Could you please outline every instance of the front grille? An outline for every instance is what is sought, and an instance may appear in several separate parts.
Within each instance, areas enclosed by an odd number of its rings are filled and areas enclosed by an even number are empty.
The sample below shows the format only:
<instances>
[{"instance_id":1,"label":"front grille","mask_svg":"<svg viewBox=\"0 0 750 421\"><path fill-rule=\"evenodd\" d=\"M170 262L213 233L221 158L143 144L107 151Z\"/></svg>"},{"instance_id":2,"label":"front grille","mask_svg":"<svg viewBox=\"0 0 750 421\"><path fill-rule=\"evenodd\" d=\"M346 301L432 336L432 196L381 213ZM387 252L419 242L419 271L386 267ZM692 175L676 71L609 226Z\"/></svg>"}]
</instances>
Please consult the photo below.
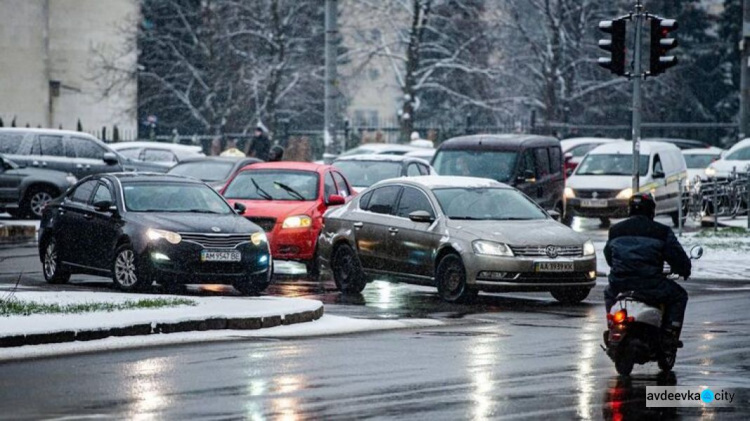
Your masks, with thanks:
<instances>
[{"instance_id":1,"label":"front grille","mask_svg":"<svg viewBox=\"0 0 750 421\"><path fill-rule=\"evenodd\" d=\"M537 283L558 283L562 284L574 282L585 282L590 280L586 278L586 273L580 272L565 272L563 273L520 273L516 279L515 277L515 282L532 284Z\"/></svg>"},{"instance_id":2,"label":"front grille","mask_svg":"<svg viewBox=\"0 0 750 421\"><path fill-rule=\"evenodd\" d=\"M547 246L510 246L515 256L524 257L549 257L546 252ZM557 257L577 257L582 256L583 251L581 246L554 246L557 250Z\"/></svg>"},{"instance_id":3,"label":"front grille","mask_svg":"<svg viewBox=\"0 0 750 421\"><path fill-rule=\"evenodd\" d=\"M183 240L196 243L206 248L234 248L240 244L250 241L250 234L227 234L181 233L180 234Z\"/></svg>"},{"instance_id":4,"label":"front grille","mask_svg":"<svg viewBox=\"0 0 750 421\"><path fill-rule=\"evenodd\" d=\"M615 198L620 191L621 190L583 190L575 189L575 196L578 198L589 199L593 198L600 199L606 199Z\"/></svg>"},{"instance_id":5,"label":"front grille","mask_svg":"<svg viewBox=\"0 0 750 421\"><path fill-rule=\"evenodd\" d=\"M265 231L268 232L272 231L274 227L276 222L276 218L262 217L247 217L247 219L259 226Z\"/></svg>"}]
</instances>

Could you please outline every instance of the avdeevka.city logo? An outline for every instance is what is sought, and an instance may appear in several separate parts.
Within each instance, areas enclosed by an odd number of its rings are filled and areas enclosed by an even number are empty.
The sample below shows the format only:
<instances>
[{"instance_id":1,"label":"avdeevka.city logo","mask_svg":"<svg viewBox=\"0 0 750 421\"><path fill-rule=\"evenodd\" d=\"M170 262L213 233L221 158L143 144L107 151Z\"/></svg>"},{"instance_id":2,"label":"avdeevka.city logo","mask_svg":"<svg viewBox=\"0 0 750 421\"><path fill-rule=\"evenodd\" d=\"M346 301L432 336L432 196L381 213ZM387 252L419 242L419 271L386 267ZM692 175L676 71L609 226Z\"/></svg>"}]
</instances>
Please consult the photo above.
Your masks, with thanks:
<instances>
[{"instance_id":1,"label":"avdeevka.city logo","mask_svg":"<svg viewBox=\"0 0 750 421\"><path fill-rule=\"evenodd\" d=\"M700 407L708 405L715 406L728 406L734 401L735 393L731 392L726 389L708 388L696 386L647 386L646 401L646 407Z\"/></svg>"}]
</instances>

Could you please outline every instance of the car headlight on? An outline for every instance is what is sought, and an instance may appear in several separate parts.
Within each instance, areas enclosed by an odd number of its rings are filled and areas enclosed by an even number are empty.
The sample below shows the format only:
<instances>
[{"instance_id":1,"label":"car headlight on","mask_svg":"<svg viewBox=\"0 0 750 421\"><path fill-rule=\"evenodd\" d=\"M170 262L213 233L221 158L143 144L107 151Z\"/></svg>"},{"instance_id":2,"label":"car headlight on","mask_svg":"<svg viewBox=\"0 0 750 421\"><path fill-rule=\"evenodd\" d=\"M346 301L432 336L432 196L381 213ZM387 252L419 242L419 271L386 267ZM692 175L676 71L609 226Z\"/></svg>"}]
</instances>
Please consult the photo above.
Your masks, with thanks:
<instances>
[{"instance_id":1,"label":"car headlight on","mask_svg":"<svg viewBox=\"0 0 750 421\"><path fill-rule=\"evenodd\" d=\"M149 240L154 241L161 239L165 239L167 241L172 244L176 244L180 243L182 239L180 234L170 231L150 228L146 231L146 235Z\"/></svg>"},{"instance_id":2,"label":"car headlight on","mask_svg":"<svg viewBox=\"0 0 750 421\"><path fill-rule=\"evenodd\" d=\"M489 255L496 256L500 256L513 257L513 253L511 249L506 244L489 241L481 240L477 240L472 243L473 251L477 254Z\"/></svg>"},{"instance_id":3,"label":"car headlight on","mask_svg":"<svg viewBox=\"0 0 750 421\"><path fill-rule=\"evenodd\" d=\"M564 192L564 197L569 199L570 198L575 198L575 193L573 189L569 187L565 187Z\"/></svg>"},{"instance_id":4,"label":"car headlight on","mask_svg":"<svg viewBox=\"0 0 750 421\"><path fill-rule=\"evenodd\" d=\"M312 217L305 215L299 215L297 216L293 216L287 217L284 221L282 225L282 229L291 228L306 228L312 226Z\"/></svg>"},{"instance_id":5,"label":"car headlight on","mask_svg":"<svg viewBox=\"0 0 750 421\"><path fill-rule=\"evenodd\" d=\"M705 169L705 174L709 177L714 177L716 174L716 170L714 167L710 166L709 167Z\"/></svg>"},{"instance_id":6,"label":"car headlight on","mask_svg":"<svg viewBox=\"0 0 750 421\"><path fill-rule=\"evenodd\" d=\"M263 232L256 232L251 235L251 241L253 244L257 246L263 243L267 242L267 237L265 233Z\"/></svg>"},{"instance_id":7,"label":"car headlight on","mask_svg":"<svg viewBox=\"0 0 750 421\"><path fill-rule=\"evenodd\" d=\"M66 181L71 185L73 185L77 183L77 178L71 174L70 174L66 176Z\"/></svg>"},{"instance_id":8,"label":"car headlight on","mask_svg":"<svg viewBox=\"0 0 750 421\"><path fill-rule=\"evenodd\" d=\"M589 240L588 240L584 243L583 248L583 255L586 256L594 255L596 251L595 250L594 244Z\"/></svg>"},{"instance_id":9,"label":"car headlight on","mask_svg":"<svg viewBox=\"0 0 750 421\"><path fill-rule=\"evenodd\" d=\"M633 196L633 192L632 188L626 188L618 193L616 197L616 199L629 199Z\"/></svg>"}]
</instances>

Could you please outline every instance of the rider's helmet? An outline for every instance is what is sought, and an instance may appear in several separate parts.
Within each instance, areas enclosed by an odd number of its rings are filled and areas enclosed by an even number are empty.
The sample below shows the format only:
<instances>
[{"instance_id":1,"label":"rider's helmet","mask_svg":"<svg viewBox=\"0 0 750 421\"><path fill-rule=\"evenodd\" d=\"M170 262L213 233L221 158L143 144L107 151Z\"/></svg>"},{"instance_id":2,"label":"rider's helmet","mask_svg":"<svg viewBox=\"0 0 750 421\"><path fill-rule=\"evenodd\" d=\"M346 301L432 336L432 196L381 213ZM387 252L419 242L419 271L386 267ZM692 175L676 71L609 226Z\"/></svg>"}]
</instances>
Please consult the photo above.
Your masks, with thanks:
<instances>
[{"instance_id":1,"label":"rider's helmet","mask_svg":"<svg viewBox=\"0 0 750 421\"><path fill-rule=\"evenodd\" d=\"M655 201L651 193L638 193L629 198L629 215L634 216L639 215L646 216L652 219L654 218L656 205Z\"/></svg>"}]
</instances>

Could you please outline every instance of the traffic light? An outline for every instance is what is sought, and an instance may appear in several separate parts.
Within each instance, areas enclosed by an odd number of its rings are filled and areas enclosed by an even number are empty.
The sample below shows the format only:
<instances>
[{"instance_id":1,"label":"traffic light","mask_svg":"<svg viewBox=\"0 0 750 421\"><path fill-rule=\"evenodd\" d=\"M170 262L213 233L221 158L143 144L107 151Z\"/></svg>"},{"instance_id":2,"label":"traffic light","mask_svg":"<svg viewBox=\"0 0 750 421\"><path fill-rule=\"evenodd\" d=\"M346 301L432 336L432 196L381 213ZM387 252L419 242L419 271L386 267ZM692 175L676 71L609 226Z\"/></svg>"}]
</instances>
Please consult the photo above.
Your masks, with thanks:
<instances>
[{"instance_id":1,"label":"traffic light","mask_svg":"<svg viewBox=\"0 0 750 421\"><path fill-rule=\"evenodd\" d=\"M678 29L677 21L673 19L665 19L658 17L651 17L650 63L650 75L655 76L660 74L677 64L677 58L672 55L666 55L669 51L677 47L678 43L676 39L669 37L671 32Z\"/></svg>"},{"instance_id":2,"label":"traffic light","mask_svg":"<svg viewBox=\"0 0 750 421\"><path fill-rule=\"evenodd\" d=\"M611 73L621 76L625 74L626 42L626 18L620 18L613 20L607 20L599 22L599 29L606 33L611 34L611 39L601 39L598 44L599 48L610 52L612 56L608 58L604 57L598 59L599 66L609 69Z\"/></svg>"}]
</instances>

